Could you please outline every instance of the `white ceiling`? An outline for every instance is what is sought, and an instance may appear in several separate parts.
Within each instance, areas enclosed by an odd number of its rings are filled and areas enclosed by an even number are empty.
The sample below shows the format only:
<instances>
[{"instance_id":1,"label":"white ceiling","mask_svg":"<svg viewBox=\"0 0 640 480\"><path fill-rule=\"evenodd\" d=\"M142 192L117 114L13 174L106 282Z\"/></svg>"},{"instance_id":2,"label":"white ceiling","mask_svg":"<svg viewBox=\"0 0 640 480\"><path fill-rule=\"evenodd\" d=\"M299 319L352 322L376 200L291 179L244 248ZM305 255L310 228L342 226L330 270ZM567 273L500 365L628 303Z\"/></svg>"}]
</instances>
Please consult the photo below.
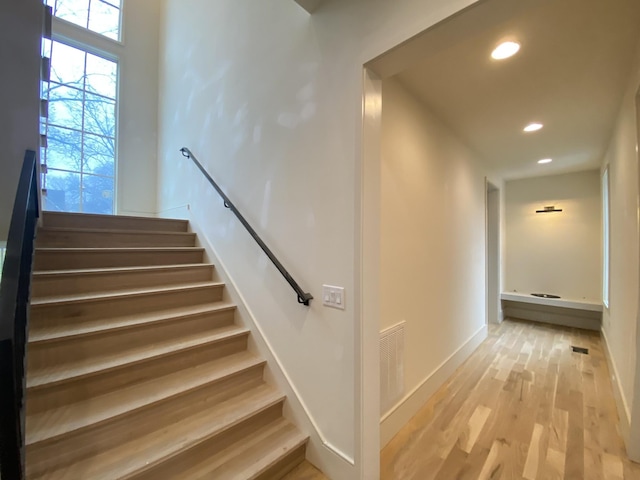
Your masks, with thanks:
<instances>
[{"instance_id":1,"label":"white ceiling","mask_svg":"<svg viewBox=\"0 0 640 480\"><path fill-rule=\"evenodd\" d=\"M633 57L640 38L640 0L485 0L436 26L375 60L369 65L384 78L394 75L502 175L508 179L597 168L603 157L629 76ZM489 57L492 50L502 39L516 39L521 45L520 53L509 59L497 62ZM538 121L546 125L540 132L525 134L521 129L531 121ZM552 157L553 163L543 166L536 164L538 159Z\"/></svg>"}]
</instances>

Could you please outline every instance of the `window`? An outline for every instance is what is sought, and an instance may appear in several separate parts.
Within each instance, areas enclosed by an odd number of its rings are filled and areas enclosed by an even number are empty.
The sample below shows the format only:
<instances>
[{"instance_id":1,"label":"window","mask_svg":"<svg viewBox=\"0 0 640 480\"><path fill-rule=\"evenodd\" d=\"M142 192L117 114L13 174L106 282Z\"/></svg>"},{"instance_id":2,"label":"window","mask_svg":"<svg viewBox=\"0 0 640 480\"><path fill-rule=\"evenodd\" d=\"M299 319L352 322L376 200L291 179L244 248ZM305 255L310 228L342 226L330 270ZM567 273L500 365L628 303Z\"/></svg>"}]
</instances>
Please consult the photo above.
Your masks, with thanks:
<instances>
[{"instance_id":1,"label":"window","mask_svg":"<svg viewBox=\"0 0 640 480\"><path fill-rule=\"evenodd\" d=\"M105 36L114 40L120 40L121 24L121 0L46 0L46 4L52 7L53 15L58 18L69 22L94 32Z\"/></svg>"},{"instance_id":2,"label":"window","mask_svg":"<svg viewBox=\"0 0 640 480\"><path fill-rule=\"evenodd\" d=\"M46 146L40 154L44 164L42 185L46 193L43 197L43 208L51 210L110 214L114 213L114 190L117 152L117 91L118 69L117 53L121 45L114 43L112 48L96 36L86 34L79 28L65 28L60 19L116 41L121 39L122 9L123 0L44 0L52 9L55 18L53 24L53 41L46 41L43 54L49 57L51 68L50 81L43 85L42 95L48 102L48 117L42 121L42 133L46 135ZM64 32L64 39L56 35L57 27ZM97 45L108 49L110 53L101 53Z\"/></svg>"},{"instance_id":3,"label":"window","mask_svg":"<svg viewBox=\"0 0 640 480\"><path fill-rule=\"evenodd\" d=\"M610 247L610 209L609 186L608 166L604 171L602 178L602 201L603 243L603 267L602 271L603 303L607 309L609 307L609 289L610 277L609 273Z\"/></svg>"},{"instance_id":4,"label":"window","mask_svg":"<svg viewBox=\"0 0 640 480\"><path fill-rule=\"evenodd\" d=\"M114 186L116 151L116 103L118 68L117 62L53 40L50 45L51 70L50 81L42 90L49 103L48 117L42 127L47 138L47 146L41 155L46 166L42 182L46 192L44 207L48 210L112 214L114 209Z\"/></svg>"}]
</instances>

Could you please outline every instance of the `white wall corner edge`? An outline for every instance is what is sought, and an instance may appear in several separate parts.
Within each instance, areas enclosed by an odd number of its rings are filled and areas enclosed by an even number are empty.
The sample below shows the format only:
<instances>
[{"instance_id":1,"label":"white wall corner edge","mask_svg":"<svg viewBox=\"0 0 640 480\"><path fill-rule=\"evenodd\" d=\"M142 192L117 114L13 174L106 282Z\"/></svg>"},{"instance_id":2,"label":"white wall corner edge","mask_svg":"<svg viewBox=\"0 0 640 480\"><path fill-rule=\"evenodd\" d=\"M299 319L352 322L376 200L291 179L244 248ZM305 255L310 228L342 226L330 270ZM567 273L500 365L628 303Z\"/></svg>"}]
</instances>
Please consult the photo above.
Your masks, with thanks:
<instances>
[{"instance_id":1,"label":"white wall corner edge","mask_svg":"<svg viewBox=\"0 0 640 480\"><path fill-rule=\"evenodd\" d=\"M322 2L322 0L295 0L295 2L308 12L310 14L312 14L318 7Z\"/></svg>"},{"instance_id":2,"label":"white wall corner edge","mask_svg":"<svg viewBox=\"0 0 640 480\"><path fill-rule=\"evenodd\" d=\"M488 336L488 328L486 324L478 330L421 382L401 399L398 403L382 416L380 423L380 444L382 448L395 436L402 427L406 425L409 421L429 399L447 380L469 357Z\"/></svg>"},{"instance_id":3,"label":"white wall corner edge","mask_svg":"<svg viewBox=\"0 0 640 480\"><path fill-rule=\"evenodd\" d=\"M250 344L267 362L265 370L265 381L274 384L287 396L284 409L284 416L293 422L299 428L309 436L309 442L307 446L307 459L324 473L328 477L334 480L348 480L357 477L357 467L353 454L346 453L335 446L327 439L321 430L272 346L265 336L257 320L234 281L214 247L191 213L191 209L185 205L181 212L174 211L173 215L189 220L189 230L196 234L199 244L205 251L210 262L214 264L216 273L225 284L226 293L236 306L238 320L251 331Z\"/></svg>"},{"instance_id":4,"label":"white wall corner edge","mask_svg":"<svg viewBox=\"0 0 640 480\"><path fill-rule=\"evenodd\" d=\"M604 328L602 328L601 331L604 347L604 351L608 367L616 405L618 411L619 427L626 449L629 445L630 435L630 410L624 395L620 384L618 371L614 359L612 355ZM613 377L612 379L611 373L613 373Z\"/></svg>"}]
</instances>

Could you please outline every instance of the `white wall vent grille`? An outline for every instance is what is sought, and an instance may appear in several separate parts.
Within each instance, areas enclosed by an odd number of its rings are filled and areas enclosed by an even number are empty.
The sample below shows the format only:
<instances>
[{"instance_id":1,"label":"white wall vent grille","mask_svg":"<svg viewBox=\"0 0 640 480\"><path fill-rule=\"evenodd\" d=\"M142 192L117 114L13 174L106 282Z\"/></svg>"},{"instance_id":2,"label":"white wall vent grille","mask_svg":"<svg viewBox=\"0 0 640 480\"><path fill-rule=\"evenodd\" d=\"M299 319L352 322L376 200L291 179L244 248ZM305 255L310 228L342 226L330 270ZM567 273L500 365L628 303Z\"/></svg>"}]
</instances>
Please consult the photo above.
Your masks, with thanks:
<instances>
[{"instance_id":1,"label":"white wall vent grille","mask_svg":"<svg viewBox=\"0 0 640 480\"><path fill-rule=\"evenodd\" d=\"M400 400L404 392L404 343L405 329L406 321L400 323L380 332L380 400L381 416L389 410Z\"/></svg>"}]
</instances>

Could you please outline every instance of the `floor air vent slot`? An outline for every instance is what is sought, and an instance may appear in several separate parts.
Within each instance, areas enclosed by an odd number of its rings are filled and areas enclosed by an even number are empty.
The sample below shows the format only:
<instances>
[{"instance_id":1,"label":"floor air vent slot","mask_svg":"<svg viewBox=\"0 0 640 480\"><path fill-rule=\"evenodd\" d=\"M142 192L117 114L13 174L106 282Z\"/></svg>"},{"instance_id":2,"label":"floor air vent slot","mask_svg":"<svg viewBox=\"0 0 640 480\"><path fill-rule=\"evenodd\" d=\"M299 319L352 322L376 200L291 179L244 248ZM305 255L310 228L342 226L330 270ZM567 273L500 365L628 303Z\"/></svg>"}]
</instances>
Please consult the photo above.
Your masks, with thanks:
<instances>
[{"instance_id":1,"label":"floor air vent slot","mask_svg":"<svg viewBox=\"0 0 640 480\"><path fill-rule=\"evenodd\" d=\"M586 348L574 346L571 347L573 352L588 355L589 353L588 349Z\"/></svg>"}]
</instances>

